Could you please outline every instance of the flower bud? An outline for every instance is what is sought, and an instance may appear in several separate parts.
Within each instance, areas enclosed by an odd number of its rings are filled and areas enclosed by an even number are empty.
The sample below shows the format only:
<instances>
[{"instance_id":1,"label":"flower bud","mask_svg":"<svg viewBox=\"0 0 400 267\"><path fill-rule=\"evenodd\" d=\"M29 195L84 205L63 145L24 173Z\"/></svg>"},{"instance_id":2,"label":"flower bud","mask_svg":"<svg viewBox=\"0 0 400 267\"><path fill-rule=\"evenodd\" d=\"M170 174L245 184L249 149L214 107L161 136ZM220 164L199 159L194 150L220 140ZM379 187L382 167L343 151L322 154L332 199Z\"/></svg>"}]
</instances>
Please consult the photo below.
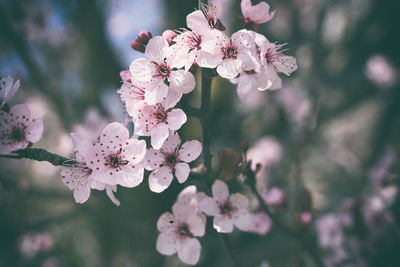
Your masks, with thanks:
<instances>
[{"instance_id":1,"label":"flower bud","mask_svg":"<svg viewBox=\"0 0 400 267\"><path fill-rule=\"evenodd\" d=\"M138 36L138 40L144 45L146 45L152 37L152 35L149 31L143 30L139 32Z\"/></svg>"},{"instance_id":2,"label":"flower bud","mask_svg":"<svg viewBox=\"0 0 400 267\"><path fill-rule=\"evenodd\" d=\"M131 80L131 74L129 70L125 70L120 72L120 76L122 80L122 81L126 82L130 82Z\"/></svg>"},{"instance_id":3,"label":"flower bud","mask_svg":"<svg viewBox=\"0 0 400 267\"><path fill-rule=\"evenodd\" d=\"M171 45L175 42L173 40L177 35L174 31L170 30L167 30L163 32L162 37L164 38L168 41L169 45Z\"/></svg>"},{"instance_id":4,"label":"flower bud","mask_svg":"<svg viewBox=\"0 0 400 267\"><path fill-rule=\"evenodd\" d=\"M307 211L303 211L305 212L300 213L299 218L301 222L301 223L306 224L312 223L311 222L313 217L311 213L312 212Z\"/></svg>"},{"instance_id":5,"label":"flower bud","mask_svg":"<svg viewBox=\"0 0 400 267\"><path fill-rule=\"evenodd\" d=\"M133 40L131 43L131 46L133 50L143 53L145 52L145 47L141 42L137 40Z\"/></svg>"}]
</instances>

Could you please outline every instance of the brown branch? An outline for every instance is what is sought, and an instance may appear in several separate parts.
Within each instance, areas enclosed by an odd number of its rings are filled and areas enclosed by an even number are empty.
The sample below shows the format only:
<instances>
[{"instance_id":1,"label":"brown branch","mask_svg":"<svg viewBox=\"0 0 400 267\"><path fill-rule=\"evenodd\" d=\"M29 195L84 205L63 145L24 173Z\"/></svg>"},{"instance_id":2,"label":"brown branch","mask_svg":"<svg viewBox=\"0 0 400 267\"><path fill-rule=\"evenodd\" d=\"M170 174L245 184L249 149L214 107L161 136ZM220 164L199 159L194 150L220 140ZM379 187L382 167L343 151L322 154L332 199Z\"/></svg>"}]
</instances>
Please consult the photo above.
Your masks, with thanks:
<instances>
[{"instance_id":1,"label":"brown branch","mask_svg":"<svg viewBox=\"0 0 400 267\"><path fill-rule=\"evenodd\" d=\"M23 149L15 151L11 154L4 155L0 155L0 158L19 159L30 159L38 161L46 161L50 163L55 166L60 166L71 167L78 163L75 160L61 156L60 155L49 152L47 150L38 148L25 148L27 149Z\"/></svg>"}]
</instances>

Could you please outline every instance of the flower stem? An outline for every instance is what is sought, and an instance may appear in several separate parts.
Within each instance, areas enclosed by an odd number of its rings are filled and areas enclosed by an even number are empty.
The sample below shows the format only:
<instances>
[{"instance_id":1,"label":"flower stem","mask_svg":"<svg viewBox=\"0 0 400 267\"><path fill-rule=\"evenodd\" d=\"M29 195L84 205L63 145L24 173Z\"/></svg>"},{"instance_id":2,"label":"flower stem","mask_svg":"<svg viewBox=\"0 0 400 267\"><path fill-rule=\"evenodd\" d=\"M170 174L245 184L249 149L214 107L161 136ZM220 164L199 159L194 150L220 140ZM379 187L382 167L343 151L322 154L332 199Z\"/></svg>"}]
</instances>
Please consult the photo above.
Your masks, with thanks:
<instances>
[{"instance_id":1,"label":"flower stem","mask_svg":"<svg viewBox=\"0 0 400 267\"><path fill-rule=\"evenodd\" d=\"M76 164L75 160L67 158L64 157L47 151L48 150L37 148L28 148L19 150L13 152L13 154L4 155L0 155L0 158L21 159L26 158L26 159L30 159L38 161L46 161L50 163L55 166L60 166L71 167L75 164Z\"/></svg>"}]
</instances>

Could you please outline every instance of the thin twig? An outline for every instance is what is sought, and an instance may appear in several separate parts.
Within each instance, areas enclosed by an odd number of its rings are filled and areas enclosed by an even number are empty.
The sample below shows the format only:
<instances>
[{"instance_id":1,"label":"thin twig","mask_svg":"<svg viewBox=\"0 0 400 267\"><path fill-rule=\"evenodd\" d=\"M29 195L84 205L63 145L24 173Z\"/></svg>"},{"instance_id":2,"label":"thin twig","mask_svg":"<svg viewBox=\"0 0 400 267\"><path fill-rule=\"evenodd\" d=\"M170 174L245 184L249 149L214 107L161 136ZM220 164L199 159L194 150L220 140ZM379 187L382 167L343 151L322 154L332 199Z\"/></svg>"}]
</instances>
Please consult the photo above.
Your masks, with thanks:
<instances>
[{"instance_id":1,"label":"thin twig","mask_svg":"<svg viewBox=\"0 0 400 267\"><path fill-rule=\"evenodd\" d=\"M75 160L61 156L60 155L49 152L47 150L39 148L28 148L19 150L13 152L13 154L4 155L0 155L0 158L19 159L30 159L38 161L46 161L50 163L55 166L60 166L71 167L77 163Z\"/></svg>"}]
</instances>

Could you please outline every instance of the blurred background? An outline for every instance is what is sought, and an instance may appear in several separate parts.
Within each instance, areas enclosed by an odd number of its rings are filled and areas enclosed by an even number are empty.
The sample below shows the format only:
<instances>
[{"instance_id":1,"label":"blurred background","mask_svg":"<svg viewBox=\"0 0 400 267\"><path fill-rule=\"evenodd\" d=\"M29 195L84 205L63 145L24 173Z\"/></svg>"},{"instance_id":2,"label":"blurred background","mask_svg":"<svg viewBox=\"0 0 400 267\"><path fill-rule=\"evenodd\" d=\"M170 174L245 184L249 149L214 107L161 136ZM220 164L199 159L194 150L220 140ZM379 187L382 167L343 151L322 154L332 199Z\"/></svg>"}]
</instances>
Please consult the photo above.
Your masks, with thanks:
<instances>
[{"instance_id":1,"label":"blurred background","mask_svg":"<svg viewBox=\"0 0 400 267\"><path fill-rule=\"evenodd\" d=\"M253 159L266 167L260 178L267 188L279 187L286 195L286 201L275 208L276 214L310 244L324 260L327 266L365 266L400 267L400 199L398 193L399 180L400 108L399 70L400 66L399 0L268 0L272 9L277 11L273 20L260 26L260 31L272 42L287 43L287 54L297 57L298 69L290 78L283 77L283 88L252 96L246 104L238 99L235 85L218 78L214 79L212 95L212 151L215 156L223 146L238 151L241 140L249 141ZM9 105L26 102L36 117L42 117L45 127L43 138L35 146L66 156L73 151L69 132L97 132L108 122L116 121L123 122L127 118L117 91L121 84L120 71L128 68L131 61L143 55L130 49L130 43L143 28L158 36L165 30L186 27L186 16L199 5L195 0L84 0L14 0L0 2L0 76L8 75L21 80L21 87ZM169 210L184 186L174 181L171 187L160 195L150 192L146 181L134 189L119 187L116 196L122 203L118 208L102 192L92 190L91 198L84 205L76 204L71 191L61 182L60 169L45 162L0 159L0 266L185 266L176 256L164 257L154 249L157 236L156 221L162 213ZM237 231L230 235L230 242L237 261L243 266L314 266L303 249L273 225L265 236ZM210 230L201 240L202 253L198 266L227 266L227 257L214 231ZM222 21L231 33L243 26L236 16L241 14L239 0L215 0ZM184 138L201 138L200 123L195 119L189 119L182 129ZM199 87L188 98L193 106L199 105ZM233 179L230 183L231 190L247 192Z\"/></svg>"}]
</instances>

